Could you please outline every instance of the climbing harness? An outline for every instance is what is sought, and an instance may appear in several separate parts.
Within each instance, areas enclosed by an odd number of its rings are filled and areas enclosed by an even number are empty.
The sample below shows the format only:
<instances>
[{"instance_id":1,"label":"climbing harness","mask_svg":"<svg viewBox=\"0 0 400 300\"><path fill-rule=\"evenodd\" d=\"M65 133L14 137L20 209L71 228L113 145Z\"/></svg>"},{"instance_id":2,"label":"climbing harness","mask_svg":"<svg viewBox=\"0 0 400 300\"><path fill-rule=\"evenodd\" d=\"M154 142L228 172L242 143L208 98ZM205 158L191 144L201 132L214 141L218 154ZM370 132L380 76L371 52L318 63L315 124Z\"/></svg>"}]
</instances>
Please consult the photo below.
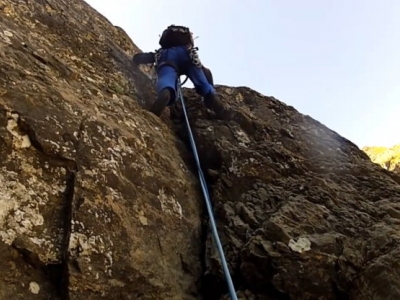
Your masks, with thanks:
<instances>
[{"instance_id":1,"label":"climbing harness","mask_svg":"<svg viewBox=\"0 0 400 300\"><path fill-rule=\"evenodd\" d=\"M159 62L163 51L168 49L159 48L159 49L154 50L154 62L153 62L151 67L150 68L150 76L149 76L153 85L157 83L158 78L157 74L157 70L164 65L168 65L173 67L177 72L179 75L177 76L181 76L181 74L186 73L184 69L180 69L176 63L172 61L165 61L161 63ZM187 50L191 63L195 66L200 69L204 68L200 60L199 56L197 52L199 49L198 47L194 47L190 46ZM182 86L188 79L188 77L187 76ZM206 74L207 80L208 78Z\"/></svg>"},{"instance_id":2,"label":"climbing harness","mask_svg":"<svg viewBox=\"0 0 400 300\"><path fill-rule=\"evenodd\" d=\"M231 277L222 246L219 237L217 228L212 209L211 202L205 179L204 175L202 171L198 154L196 146L193 135L191 130L189 121L181 89L182 85L179 78L178 77L177 91L177 95L181 102L185 118L187 128L192 149L196 162L199 177L207 208L208 213L210 220L211 227L213 236L220 258L222 265L223 270L227 283L229 291L230 296L232 300L238 300L236 293Z\"/></svg>"},{"instance_id":3,"label":"climbing harness","mask_svg":"<svg viewBox=\"0 0 400 300\"><path fill-rule=\"evenodd\" d=\"M177 70L179 69L177 65L174 63L170 61L162 62L164 63L159 63L159 61L163 52L163 51L167 51L171 49L167 49L159 48L154 51L154 69L160 68L162 65L167 64L172 66ZM186 49L192 63L194 65L198 68L202 68L203 66L200 60L198 53L199 48L191 46Z\"/></svg>"}]
</instances>

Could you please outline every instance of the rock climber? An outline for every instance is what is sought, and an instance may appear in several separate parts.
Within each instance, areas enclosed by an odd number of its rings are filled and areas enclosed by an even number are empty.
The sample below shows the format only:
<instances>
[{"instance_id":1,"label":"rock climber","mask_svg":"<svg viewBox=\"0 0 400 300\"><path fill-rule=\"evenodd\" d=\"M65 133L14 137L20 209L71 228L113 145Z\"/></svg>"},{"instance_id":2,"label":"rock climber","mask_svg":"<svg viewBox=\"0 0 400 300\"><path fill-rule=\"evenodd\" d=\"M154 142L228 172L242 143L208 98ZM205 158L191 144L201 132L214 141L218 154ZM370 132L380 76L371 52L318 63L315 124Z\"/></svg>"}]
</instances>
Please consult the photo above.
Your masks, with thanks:
<instances>
[{"instance_id":1,"label":"rock climber","mask_svg":"<svg viewBox=\"0 0 400 300\"><path fill-rule=\"evenodd\" d=\"M160 116L165 107L173 104L176 98L177 84L177 80L180 75L187 75L192 82L197 93L204 97L204 102L206 107L215 111L217 115L222 112L223 106L213 84L212 72L207 68L203 66L197 53L198 48L194 48L194 42L193 35L188 28L183 26L171 25L163 31L162 35L159 41L161 48L154 52L140 53L134 55L133 59L134 65L147 64L154 64L156 69L157 77L157 82L156 86L157 96L156 100L150 109L155 115Z\"/></svg>"}]
</instances>

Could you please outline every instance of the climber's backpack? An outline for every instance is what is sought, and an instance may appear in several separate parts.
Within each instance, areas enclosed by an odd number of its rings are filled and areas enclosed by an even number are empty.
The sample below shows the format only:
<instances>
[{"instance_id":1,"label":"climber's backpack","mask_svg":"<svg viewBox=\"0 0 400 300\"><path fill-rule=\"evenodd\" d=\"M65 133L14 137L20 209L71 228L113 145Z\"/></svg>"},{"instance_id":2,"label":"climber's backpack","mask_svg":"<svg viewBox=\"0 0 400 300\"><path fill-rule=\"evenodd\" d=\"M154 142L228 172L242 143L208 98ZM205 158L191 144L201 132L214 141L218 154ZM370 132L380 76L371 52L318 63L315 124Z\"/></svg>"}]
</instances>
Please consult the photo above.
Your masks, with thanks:
<instances>
[{"instance_id":1,"label":"climber's backpack","mask_svg":"<svg viewBox=\"0 0 400 300\"><path fill-rule=\"evenodd\" d=\"M168 48L181 46L185 46L189 45L193 47L194 45L193 37L191 32L190 32L189 28L183 26L171 25L166 29L165 29L159 41L160 46L165 49Z\"/></svg>"}]
</instances>

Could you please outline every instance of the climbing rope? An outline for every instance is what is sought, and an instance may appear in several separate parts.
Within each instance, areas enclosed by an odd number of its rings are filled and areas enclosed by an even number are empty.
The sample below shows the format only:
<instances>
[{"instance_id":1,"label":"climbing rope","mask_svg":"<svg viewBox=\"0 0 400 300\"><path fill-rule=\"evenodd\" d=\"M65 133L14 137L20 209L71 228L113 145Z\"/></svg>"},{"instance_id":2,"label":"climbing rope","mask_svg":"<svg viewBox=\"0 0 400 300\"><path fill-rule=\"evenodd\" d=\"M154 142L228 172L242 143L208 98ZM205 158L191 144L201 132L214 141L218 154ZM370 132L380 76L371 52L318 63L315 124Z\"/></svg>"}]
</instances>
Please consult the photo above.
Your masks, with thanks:
<instances>
[{"instance_id":1,"label":"climbing rope","mask_svg":"<svg viewBox=\"0 0 400 300\"><path fill-rule=\"evenodd\" d=\"M230 296L232 300L238 300L236 293L231 277L222 246L219 237L217 228L212 209L211 202L204 175L202 171L196 145L194 139L191 129L181 89L182 83L181 85L180 80L178 77L178 82L177 95L181 102L189 135L189 137L192 149L196 162L200 181L206 204L208 213L210 220L213 237L219 254L223 269L224 274L226 279L229 291ZM186 79L184 82L186 82L187 78Z\"/></svg>"},{"instance_id":2,"label":"climbing rope","mask_svg":"<svg viewBox=\"0 0 400 300\"><path fill-rule=\"evenodd\" d=\"M184 85L187 81L189 79L188 75L182 83L180 83L180 87ZM178 79L178 83L179 81L181 79Z\"/></svg>"}]
</instances>

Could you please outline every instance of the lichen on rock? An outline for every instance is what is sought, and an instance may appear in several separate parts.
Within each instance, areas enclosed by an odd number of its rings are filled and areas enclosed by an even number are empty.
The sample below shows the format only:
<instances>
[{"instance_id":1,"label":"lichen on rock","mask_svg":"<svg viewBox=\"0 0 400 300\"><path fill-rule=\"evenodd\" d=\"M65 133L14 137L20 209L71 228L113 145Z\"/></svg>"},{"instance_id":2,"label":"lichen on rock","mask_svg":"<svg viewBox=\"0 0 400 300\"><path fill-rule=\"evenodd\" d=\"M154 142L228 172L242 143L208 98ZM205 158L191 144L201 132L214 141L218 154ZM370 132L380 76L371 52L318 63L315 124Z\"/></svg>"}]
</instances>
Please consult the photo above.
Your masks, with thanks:
<instances>
[{"instance_id":1,"label":"lichen on rock","mask_svg":"<svg viewBox=\"0 0 400 300\"><path fill-rule=\"evenodd\" d=\"M109 299L173 299L180 297L189 299L195 294L200 276L201 230L201 200L195 176L182 167L184 163L176 146L176 137L162 122L141 108L149 103L154 95L148 77L130 64L132 54L140 51L121 30L115 27L83 1L49 1L24 2L6 1L0 5L0 54L2 59L0 63L0 152L1 160L0 184L0 248L5 254L2 265L6 277L0 277L0 299L32 299L36 297L43 299L98 299L102 297ZM37 268L28 276L25 269Z\"/></svg>"},{"instance_id":2,"label":"lichen on rock","mask_svg":"<svg viewBox=\"0 0 400 300\"><path fill-rule=\"evenodd\" d=\"M203 167L211 170L210 184L219 229L232 275L239 290L248 294L247 299L362 299L396 299L400 294L400 287L397 283L398 277L389 263L395 260L399 241L396 203L400 201L400 183L395 176L371 162L368 156L355 145L311 118L301 114L294 109L271 97L266 97L248 88L231 88L219 87L219 92L230 111L223 120L215 120L214 116L201 107L194 92L190 90L185 91L192 128L198 144ZM207 240L207 277L219 287L224 284L221 268L209 232ZM382 289L376 284L368 286L374 280L374 276L385 277ZM224 299L228 296L222 292L219 296L208 294L209 299ZM186 139L184 131L177 126L176 132ZM180 118L179 109L174 109L174 119ZM247 136L245 143L237 138ZM238 126L246 135L238 134ZM214 135L208 134L212 125ZM390 293L384 286L392 286Z\"/></svg>"},{"instance_id":3,"label":"lichen on rock","mask_svg":"<svg viewBox=\"0 0 400 300\"><path fill-rule=\"evenodd\" d=\"M229 299L220 263L208 226L200 188L179 103L169 108L159 119L146 110L155 98L154 88L145 68L137 69L131 63L132 55L140 51L121 28L116 27L81 0L5 1L0 4L0 247L1 254L0 299L216 299ZM400 279L397 273L400 217L400 179L371 161L368 156L352 143L310 117L272 97L267 97L249 88L216 86L227 108L221 119L206 108L192 89L183 89L189 117L214 207L218 228L239 299L375 299L398 299L400 295Z\"/></svg>"}]
</instances>

